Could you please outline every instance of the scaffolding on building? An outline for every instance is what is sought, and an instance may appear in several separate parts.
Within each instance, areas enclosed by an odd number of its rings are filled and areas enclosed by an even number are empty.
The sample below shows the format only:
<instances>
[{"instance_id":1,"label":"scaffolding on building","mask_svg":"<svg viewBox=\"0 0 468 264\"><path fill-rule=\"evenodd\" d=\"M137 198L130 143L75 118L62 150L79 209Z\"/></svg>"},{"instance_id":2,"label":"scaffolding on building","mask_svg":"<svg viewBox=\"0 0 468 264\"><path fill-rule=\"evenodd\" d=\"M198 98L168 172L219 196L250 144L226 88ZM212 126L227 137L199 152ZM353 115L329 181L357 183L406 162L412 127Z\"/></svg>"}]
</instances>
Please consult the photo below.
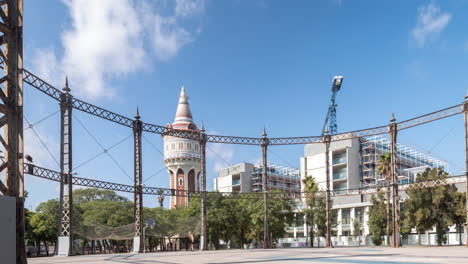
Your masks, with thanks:
<instances>
[{"instance_id":1,"label":"scaffolding on building","mask_svg":"<svg viewBox=\"0 0 468 264\"><path fill-rule=\"evenodd\" d=\"M397 144L398 179L400 184L414 183L415 179L415 176L427 168L437 168L442 167L448 170L447 162L438 158L428 155L428 154L409 146L398 143ZM364 185L374 184L376 183L385 184L383 176L378 173L377 167L380 155L390 151L391 143L388 138L379 135L365 138L360 138L361 149L362 181Z\"/></svg>"},{"instance_id":2,"label":"scaffolding on building","mask_svg":"<svg viewBox=\"0 0 468 264\"><path fill-rule=\"evenodd\" d=\"M301 180L300 175L300 171L299 169L276 165L269 163L267 164L268 186L268 190L279 190L287 192L301 192L300 184ZM254 165L254 171L252 174L252 192L259 192L263 191L262 175L263 171L263 167L260 165Z\"/></svg>"}]
</instances>

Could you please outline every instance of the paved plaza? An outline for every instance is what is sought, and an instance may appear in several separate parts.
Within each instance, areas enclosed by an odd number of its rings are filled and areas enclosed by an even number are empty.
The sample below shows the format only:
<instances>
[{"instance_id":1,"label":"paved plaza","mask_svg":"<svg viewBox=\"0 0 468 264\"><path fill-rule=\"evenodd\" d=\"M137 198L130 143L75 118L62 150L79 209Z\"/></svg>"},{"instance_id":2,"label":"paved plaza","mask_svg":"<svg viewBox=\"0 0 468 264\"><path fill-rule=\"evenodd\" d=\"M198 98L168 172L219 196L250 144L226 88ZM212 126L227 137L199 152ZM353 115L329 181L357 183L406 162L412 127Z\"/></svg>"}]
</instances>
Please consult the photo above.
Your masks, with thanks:
<instances>
[{"instance_id":1,"label":"paved plaza","mask_svg":"<svg viewBox=\"0 0 468 264\"><path fill-rule=\"evenodd\" d=\"M137 254L120 254L87 256L65 257L52 257L34 258L28 259L28 263L34 264L91 263L95 264L124 263L133 263L137 264L156 263L172 264L179 263L210 263L214 264L221 263L293 263L357 263L374 264L405 263L409 264L424 263L468 263L468 248L464 247L454 247L408 247L395 249L391 248L375 247L337 248L330 249L326 248L299 248L260 250L262 249L246 250L233 250L181 252L173 252Z\"/></svg>"}]
</instances>

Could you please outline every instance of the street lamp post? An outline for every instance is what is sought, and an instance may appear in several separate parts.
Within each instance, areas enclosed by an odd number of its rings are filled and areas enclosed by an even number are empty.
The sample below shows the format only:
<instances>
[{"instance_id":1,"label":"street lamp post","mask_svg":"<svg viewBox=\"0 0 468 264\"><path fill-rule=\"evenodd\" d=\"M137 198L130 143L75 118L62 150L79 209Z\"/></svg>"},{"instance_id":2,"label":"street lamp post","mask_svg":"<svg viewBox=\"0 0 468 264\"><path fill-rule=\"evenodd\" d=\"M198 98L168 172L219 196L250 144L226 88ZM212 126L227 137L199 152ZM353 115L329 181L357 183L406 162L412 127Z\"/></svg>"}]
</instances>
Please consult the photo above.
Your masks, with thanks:
<instances>
[{"instance_id":1,"label":"street lamp post","mask_svg":"<svg viewBox=\"0 0 468 264\"><path fill-rule=\"evenodd\" d=\"M152 230L155 224L155 219L153 218L147 218L145 222L145 226L144 226L142 231L143 237L143 251L141 252L145 253L146 251L146 228L150 227Z\"/></svg>"}]
</instances>

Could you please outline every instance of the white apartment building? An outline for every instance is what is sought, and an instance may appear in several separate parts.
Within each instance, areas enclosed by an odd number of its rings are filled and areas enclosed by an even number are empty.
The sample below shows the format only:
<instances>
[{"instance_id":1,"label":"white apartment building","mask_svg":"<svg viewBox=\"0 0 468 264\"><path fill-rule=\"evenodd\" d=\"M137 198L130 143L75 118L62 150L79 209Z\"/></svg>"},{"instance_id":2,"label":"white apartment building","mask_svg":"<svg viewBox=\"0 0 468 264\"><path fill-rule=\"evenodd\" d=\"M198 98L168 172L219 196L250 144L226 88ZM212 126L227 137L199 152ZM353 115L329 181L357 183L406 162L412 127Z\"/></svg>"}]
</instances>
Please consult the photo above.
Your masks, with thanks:
<instances>
[{"instance_id":1,"label":"white apartment building","mask_svg":"<svg viewBox=\"0 0 468 264\"><path fill-rule=\"evenodd\" d=\"M263 188L262 176L263 170L262 166L243 162L223 169L218 172L218 176L214 180L214 189L221 192L261 192ZM279 190L287 192L300 192L300 173L298 169L292 169L288 167L279 166L271 164L267 164L268 190Z\"/></svg>"},{"instance_id":2,"label":"white apartment building","mask_svg":"<svg viewBox=\"0 0 468 264\"><path fill-rule=\"evenodd\" d=\"M314 176L321 190L326 190L326 154L329 159L330 189L339 194L341 190L369 187L376 183L386 184L382 177L377 171L377 163L380 155L390 150L390 143L387 138L377 136L373 137L350 139L330 143L329 152L325 154L325 144L321 143L310 144L305 146L304 155L300 160L300 169L302 178L308 175ZM358 241L351 241L350 237L354 232L353 222L359 218L360 225L361 244L371 244L365 239L370 233L368 225L368 212L370 204L370 195L353 195L332 197L333 204L332 209L337 211L337 217L332 229L332 242L337 245L358 245ZM414 182L416 175L429 167L447 167L447 163L444 161L402 144L397 144L397 151L399 182L404 184ZM302 218L304 217L299 208L296 218L296 225L288 229L289 237L279 242L293 246L306 241L307 228ZM401 192L400 197L405 200L406 194ZM321 241L322 246L326 241Z\"/></svg>"}]
</instances>

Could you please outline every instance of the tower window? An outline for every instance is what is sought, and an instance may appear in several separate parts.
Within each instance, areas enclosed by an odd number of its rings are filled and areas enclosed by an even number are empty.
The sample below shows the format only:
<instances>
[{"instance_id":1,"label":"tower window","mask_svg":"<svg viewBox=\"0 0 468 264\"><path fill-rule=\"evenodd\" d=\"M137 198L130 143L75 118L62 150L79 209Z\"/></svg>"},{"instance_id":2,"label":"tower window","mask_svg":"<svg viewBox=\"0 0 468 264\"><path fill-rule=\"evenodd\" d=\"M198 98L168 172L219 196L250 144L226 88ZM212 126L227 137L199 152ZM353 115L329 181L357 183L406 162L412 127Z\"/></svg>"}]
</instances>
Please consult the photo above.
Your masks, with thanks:
<instances>
[{"instance_id":1,"label":"tower window","mask_svg":"<svg viewBox=\"0 0 468 264\"><path fill-rule=\"evenodd\" d=\"M183 186L183 179L181 178L179 178L179 186Z\"/></svg>"}]
</instances>

